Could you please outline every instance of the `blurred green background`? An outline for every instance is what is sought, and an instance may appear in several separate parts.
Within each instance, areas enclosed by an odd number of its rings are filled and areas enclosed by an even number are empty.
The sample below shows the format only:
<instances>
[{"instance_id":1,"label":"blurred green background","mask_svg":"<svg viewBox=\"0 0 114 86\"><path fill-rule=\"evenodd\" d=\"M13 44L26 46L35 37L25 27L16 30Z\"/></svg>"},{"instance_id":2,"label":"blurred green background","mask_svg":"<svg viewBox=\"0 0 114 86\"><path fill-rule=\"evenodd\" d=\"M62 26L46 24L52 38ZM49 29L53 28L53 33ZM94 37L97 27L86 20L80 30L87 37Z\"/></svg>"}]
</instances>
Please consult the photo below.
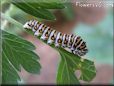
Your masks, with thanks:
<instances>
[{"instance_id":1,"label":"blurred green background","mask_svg":"<svg viewBox=\"0 0 114 86\"><path fill-rule=\"evenodd\" d=\"M77 29L73 30L76 31L74 32L80 34L87 42L87 44L89 48L89 54L88 52L87 57L94 58L95 58L96 61L94 62L97 62L101 64L109 64L113 65L113 23L114 25L113 18L113 14L112 10L108 10L106 14L106 15L103 20L98 23L98 24L91 26L84 24L82 24L82 23L75 27Z\"/></svg>"}]
</instances>

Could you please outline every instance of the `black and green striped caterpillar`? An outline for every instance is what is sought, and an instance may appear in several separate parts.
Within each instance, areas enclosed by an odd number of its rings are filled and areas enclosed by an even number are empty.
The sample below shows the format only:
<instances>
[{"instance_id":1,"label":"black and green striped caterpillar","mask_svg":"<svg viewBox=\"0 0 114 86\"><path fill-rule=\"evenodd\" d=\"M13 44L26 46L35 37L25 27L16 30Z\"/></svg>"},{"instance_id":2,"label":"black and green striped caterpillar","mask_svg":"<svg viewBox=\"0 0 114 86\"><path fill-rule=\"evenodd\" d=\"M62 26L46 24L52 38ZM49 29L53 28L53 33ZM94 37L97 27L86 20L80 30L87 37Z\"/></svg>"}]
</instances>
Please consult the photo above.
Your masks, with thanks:
<instances>
[{"instance_id":1,"label":"black and green striped caterpillar","mask_svg":"<svg viewBox=\"0 0 114 86\"><path fill-rule=\"evenodd\" d=\"M64 48L65 49L69 49L70 51L71 52L79 56L84 56L88 51L86 44L87 43L83 41L80 36L75 35L71 34L64 34L53 29L52 29L44 24L42 24L42 23L35 20L31 20L27 22L26 22L24 26L22 26L26 29L31 29L34 33L35 36L41 36L40 39L45 40L47 40L47 44L52 44L53 42L55 46L58 47L60 46Z\"/></svg>"}]
</instances>

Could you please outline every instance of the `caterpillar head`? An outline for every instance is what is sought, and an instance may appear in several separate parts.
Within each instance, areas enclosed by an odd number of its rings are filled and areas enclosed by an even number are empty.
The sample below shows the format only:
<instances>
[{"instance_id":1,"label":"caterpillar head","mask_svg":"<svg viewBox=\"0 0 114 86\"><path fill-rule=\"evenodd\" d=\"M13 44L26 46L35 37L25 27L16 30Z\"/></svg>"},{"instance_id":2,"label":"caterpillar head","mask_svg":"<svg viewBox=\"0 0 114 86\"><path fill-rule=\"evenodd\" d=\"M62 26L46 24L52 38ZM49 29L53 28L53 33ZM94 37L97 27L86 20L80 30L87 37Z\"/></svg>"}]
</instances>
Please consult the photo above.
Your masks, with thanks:
<instances>
[{"instance_id":1,"label":"caterpillar head","mask_svg":"<svg viewBox=\"0 0 114 86\"><path fill-rule=\"evenodd\" d=\"M23 26L23 28L28 29L32 29L30 25L29 26L29 22L26 22Z\"/></svg>"},{"instance_id":2,"label":"caterpillar head","mask_svg":"<svg viewBox=\"0 0 114 86\"><path fill-rule=\"evenodd\" d=\"M35 25L36 23L37 25L37 21L33 19L34 20L31 20L25 23L23 27L26 29L32 29Z\"/></svg>"},{"instance_id":3,"label":"caterpillar head","mask_svg":"<svg viewBox=\"0 0 114 86\"><path fill-rule=\"evenodd\" d=\"M87 52L88 54L88 50L86 44L84 47L82 46L79 47L73 52L79 56L84 56ZM81 47L82 47L82 48L81 49Z\"/></svg>"},{"instance_id":4,"label":"caterpillar head","mask_svg":"<svg viewBox=\"0 0 114 86\"><path fill-rule=\"evenodd\" d=\"M73 52L79 56L84 56L88 51L88 49L83 49L85 50L75 50L75 52Z\"/></svg>"}]
</instances>

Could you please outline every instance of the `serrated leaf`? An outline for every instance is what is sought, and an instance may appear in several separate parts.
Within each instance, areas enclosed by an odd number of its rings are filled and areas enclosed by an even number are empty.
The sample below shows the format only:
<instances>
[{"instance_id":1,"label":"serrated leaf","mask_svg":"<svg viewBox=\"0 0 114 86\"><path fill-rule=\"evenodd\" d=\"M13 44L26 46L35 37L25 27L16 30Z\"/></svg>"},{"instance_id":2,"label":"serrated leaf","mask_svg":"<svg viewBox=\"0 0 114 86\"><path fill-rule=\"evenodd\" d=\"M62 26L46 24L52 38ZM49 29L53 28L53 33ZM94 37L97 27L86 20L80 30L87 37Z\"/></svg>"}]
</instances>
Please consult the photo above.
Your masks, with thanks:
<instances>
[{"instance_id":1,"label":"serrated leaf","mask_svg":"<svg viewBox=\"0 0 114 86\"><path fill-rule=\"evenodd\" d=\"M96 70L94 64L95 63L86 59L83 60L85 61L82 61L80 69L82 74L81 73L80 79L84 81L88 81L88 82L92 80L96 75Z\"/></svg>"},{"instance_id":2,"label":"serrated leaf","mask_svg":"<svg viewBox=\"0 0 114 86\"><path fill-rule=\"evenodd\" d=\"M19 78L17 71L21 71L21 66L27 71L31 73L39 73L40 71L41 66L40 65L38 61L37 61L39 57L31 50L34 50L35 49L34 45L27 41L19 37L4 31L2 31L2 60L3 58L2 66L3 64L2 72L3 70L2 79L2 83L5 84L3 83L7 83L11 82L12 84L14 83L18 83L16 82L20 79ZM7 76L3 74L6 74L7 72ZM11 79L11 80L8 79L12 78ZM12 73L13 75L10 74Z\"/></svg>"},{"instance_id":3,"label":"serrated leaf","mask_svg":"<svg viewBox=\"0 0 114 86\"><path fill-rule=\"evenodd\" d=\"M13 1L12 3L19 8L25 12L32 15L36 17L43 18L44 19L55 20L55 16L49 11L45 9L40 7L41 8L36 8L36 6L32 5L34 4L28 3L23 0L22 4L20 0L20 3L18 3L14 0Z\"/></svg>"},{"instance_id":4,"label":"serrated leaf","mask_svg":"<svg viewBox=\"0 0 114 86\"><path fill-rule=\"evenodd\" d=\"M77 70L80 70L81 71L81 75L79 79L77 80L78 79L75 79L79 82L78 80L88 81L86 82L88 82L92 80L96 75L96 69L94 64L95 63L89 60L80 58L80 57L68 52L63 49L59 49L59 54L60 52L61 58L65 57L63 58L67 60L64 60L65 61L66 61L68 69L69 67L73 70L71 71L70 69L68 70L73 73ZM60 76L58 73L58 77L61 77L63 75ZM57 82L59 80L60 82L59 78L57 78ZM58 70L59 73L60 69L60 67ZM63 60L63 59L60 60L64 61ZM69 74L65 75L68 76L68 75ZM68 81L65 82L68 83Z\"/></svg>"},{"instance_id":5,"label":"serrated leaf","mask_svg":"<svg viewBox=\"0 0 114 86\"><path fill-rule=\"evenodd\" d=\"M86 59L82 59L82 58L76 55L69 52L62 48L56 48L53 44L51 45L50 46L58 50L61 56L61 62L60 62L58 70L57 77L56 79L58 84L79 84L79 80L88 81L90 81L95 77L96 73L96 69L94 64L95 63L91 61ZM80 78L77 78L76 74L75 76L75 71L76 71L79 70L81 71L81 75ZM27 32L33 35L33 32L31 30L27 30ZM37 37L38 39L41 37ZM45 41L44 41L45 43L47 42Z\"/></svg>"},{"instance_id":6,"label":"serrated leaf","mask_svg":"<svg viewBox=\"0 0 114 86\"><path fill-rule=\"evenodd\" d=\"M2 35L3 37L3 39L7 40L9 44L13 44L13 46L17 46L22 48L26 48L30 50L34 50L35 48L35 46L31 43L23 39L18 37L11 34L7 34L7 33L3 31Z\"/></svg>"},{"instance_id":7,"label":"serrated leaf","mask_svg":"<svg viewBox=\"0 0 114 86\"><path fill-rule=\"evenodd\" d=\"M62 57L60 64L59 65L57 77L57 84L79 84L79 80L77 78L74 73L74 70L72 69L72 65L71 67L69 60L70 61L67 57L64 57L66 56L61 54L61 59Z\"/></svg>"},{"instance_id":8,"label":"serrated leaf","mask_svg":"<svg viewBox=\"0 0 114 86\"><path fill-rule=\"evenodd\" d=\"M62 48L60 48L56 50L60 51L59 52L61 56L61 58L64 57L68 60L68 63L70 67L74 70L79 68L79 64L81 63L81 57L78 56L69 52Z\"/></svg>"},{"instance_id":9,"label":"serrated leaf","mask_svg":"<svg viewBox=\"0 0 114 86\"><path fill-rule=\"evenodd\" d=\"M5 84L13 84L11 83L16 84L19 79L20 81L20 78L17 72L12 66L7 59L7 56L6 56L4 51L2 51L2 58L3 56L2 61L2 83ZM5 70L4 71L4 69L5 69Z\"/></svg>"}]
</instances>

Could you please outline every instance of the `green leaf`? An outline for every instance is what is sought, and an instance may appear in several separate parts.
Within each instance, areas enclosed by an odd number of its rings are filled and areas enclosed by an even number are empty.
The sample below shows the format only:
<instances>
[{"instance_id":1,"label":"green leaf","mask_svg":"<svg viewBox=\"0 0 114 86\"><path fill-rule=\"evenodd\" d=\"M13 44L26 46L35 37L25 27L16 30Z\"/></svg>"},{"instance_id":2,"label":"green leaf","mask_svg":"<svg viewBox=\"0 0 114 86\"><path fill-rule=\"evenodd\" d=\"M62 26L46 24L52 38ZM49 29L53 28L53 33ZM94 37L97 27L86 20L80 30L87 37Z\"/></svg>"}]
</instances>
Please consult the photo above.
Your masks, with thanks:
<instances>
[{"instance_id":1,"label":"green leaf","mask_svg":"<svg viewBox=\"0 0 114 86\"><path fill-rule=\"evenodd\" d=\"M13 0L14 1L21 4L21 5L25 5L24 4L23 2L27 2L26 3L31 5L35 7L35 8L39 8L40 6L40 8L49 9L61 9L65 8L65 7L61 1L59 0L46 0L48 1L44 0L31 0L33 1L29 0L23 0L19 1Z\"/></svg>"},{"instance_id":2,"label":"green leaf","mask_svg":"<svg viewBox=\"0 0 114 86\"><path fill-rule=\"evenodd\" d=\"M35 8L42 7L40 8L51 9L61 9L65 8L64 4L62 3L65 3L60 0L31 0L33 1L29 0L23 0L17 1L19 0L12 0L18 3L19 3L23 4L21 3L25 2L29 4L34 5Z\"/></svg>"},{"instance_id":3,"label":"green leaf","mask_svg":"<svg viewBox=\"0 0 114 86\"><path fill-rule=\"evenodd\" d=\"M66 7L63 5L64 4L54 2L46 3L47 2L43 2L41 3L30 3L32 4L38 8L39 7L46 9L62 9Z\"/></svg>"},{"instance_id":4,"label":"green leaf","mask_svg":"<svg viewBox=\"0 0 114 86\"><path fill-rule=\"evenodd\" d=\"M79 79L75 79L75 81L74 81L77 85L79 81L80 80L87 81L88 82L92 80L96 75L96 69L94 65L94 62L93 62L89 60L80 58L80 57L68 52L69 51L65 51L65 50L61 48L56 50L60 51L59 52L61 56L61 58L65 58L63 59L61 59L63 63L59 63L62 64L64 64L66 61L67 66L66 66L70 73L72 73L72 76L73 74L75 78L74 72L78 70L82 71L81 72L81 75ZM65 81L63 78L62 80L59 78L58 77L63 77L64 78L63 76L67 76L65 78L67 77L68 75L69 74L64 75L66 74L64 72L63 75L61 74L60 76L59 72L63 69L62 67L61 69L61 64L58 69L58 70L57 81L58 82L58 81L61 82L61 83L58 84L64 84L65 83ZM66 83L71 84L75 84L72 82L73 83L68 83L69 79L68 81L66 81ZM71 78L71 81L73 81L73 78ZM62 83L61 81L63 80L63 81ZM67 71L66 69L65 71ZM65 69L65 66L64 68Z\"/></svg>"},{"instance_id":5,"label":"green leaf","mask_svg":"<svg viewBox=\"0 0 114 86\"><path fill-rule=\"evenodd\" d=\"M19 22L14 19L10 16L3 13L1 13L1 17L4 19L5 19L9 22L10 22L20 28L21 30L24 30L22 29L21 28L24 26ZM4 29L2 26L0 27L3 29Z\"/></svg>"},{"instance_id":6,"label":"green leaf","mask_svg":"<svg viewBox=\"0 0 114 86\"><path fill-rule=\"evenodd\" d=\"M82 61L80 69L82 74L81 73L80 79L84 81L88 81L88 82L92 80L96 75L96 69L94 65L94 62L88 61L90 60L84 59L86 60Z\"/></svg>"},{"instance_id":7,"label":"green leaf","mask_svg":"<svg viewBox=\"0 0 114 86\"><path fill-rule=\"evenodd\" d=\"M70 58L64 57L67 55L63 55L61 52L61 59L62 57L60 64L59 65L57 77L57 83L60 84L79 84L79 80L77 78L74 73L74 71L72 67L74 66L74 64L70 62L75 61L73 60L71 61ZM72 66L72 64L73 64L73 65Z\"/></svg>"},{"instance_id":8,"label":"green leaf","mask_svg":"<svg viewBox=\"0 0 114 86\"><path fill-rule=\"evenodd\" d=\"M84 59L78 56L68 52L68 51L65 50L61 48L58 50L61 56L61 58L64 57L66 58L66 62L67 61L69 66L73 68L71 69L73 69L75 73L76 70L80 70L81 71L81 75L79 79L85 81L90 82L96 75L96 69L94 64L95 63L89 60L85 59Z\"/></svg>"},{"instance_id":9,"label":"green leaf","mask_svg":"<svg viewBox=\"0 0 114 86\"><path fill-rule=\"evenodd\" d=\"M3 61L2 63L3 67L2 69L3 73L2 78L3 78L2 82L3 84L6 83L10 83L8 82L14 83L12 82L17 83L18 79L19 81L19 75L18 77L17 71L21 71L21 66L27 71L31 73L39 73L40 71L41 66L40 65L38 61L36 61L40 58L31 50L34 50L35 49L34 45L27 41L19 37L4 31L2 31L2 57ZM11 79L11 80L8 79L12 78ZM11 74L12 72L12 76ZM6 75L7 73L7 77Z\"/></svg>"},{"instance_id":10,"label":"green leaf","mask_svg":"<svg viewBox=\"0 0 114 86\"><path fill-rule=\"evenodd\" d=\"M2 83L5 84L13 84L11 83L16 84L19 79L20 81L20 78L16 70L14 70L16 69L12 67L12 66L7 59L7 55L6 57L5 52L3 52L2 55L3 59L2 57Z\"/></svg>"},{"instance_id":11,"label":"green leaf","mask_svg":"<svg viewBox=\"0 0 114 86\"><path fill-rule=\"evenodd\" d=\"M56 50L60 51L59 52L61 56L61 59L63 56L66 60L67 62L68 60L68 64L73 70L78 69L81 62L81 58L78 56L67 51L62 48L60 48Z\"/></svg>"},{"instance_id":12,"label":"green leaf","mask_svg":"<svg viewBox=\"0 0 114 86\"><path fill-rule=\"evenodd\" d=\"M14 0L13 1L12 3L19 8L25 12L34 16L37 17L50 20L55 20L55 16L49 11L43 8L39 7L36 8L36 5L34 5L30 3L28 3L23 0L23 3L19 2L21 3L18 3ZM15 1L15 2L14 3L14 1Z\"/></svg>"},{"instance_id":13,"label":"green leaf","mask_svg":"<svg viewBox=\"0 0 114 86\"><path fill-rule=\"evenodd\" d=\"M89 60L85 59L84 59L76 55L69 52L64 49L59 47L60 48L56 48L53 44L49 46L51 46L52 47L59 51L59 52L61 56L61 61L59 65L57 76L57 77L56 79L58 84L79 84L79 80L87 81L88 82L90 81L95 77L96 73L96 69L94 64L95 63ZM77 78L76 74L75 76L75 71L76 71L78 70L82 71L81 72L80 78ZM34 34L31 30L27 30L28 33L33 34ZM45 41L44 41L45 43L47 42ZM39 36L38 39L40 38Z\"/></svg>"}]
</instances>

